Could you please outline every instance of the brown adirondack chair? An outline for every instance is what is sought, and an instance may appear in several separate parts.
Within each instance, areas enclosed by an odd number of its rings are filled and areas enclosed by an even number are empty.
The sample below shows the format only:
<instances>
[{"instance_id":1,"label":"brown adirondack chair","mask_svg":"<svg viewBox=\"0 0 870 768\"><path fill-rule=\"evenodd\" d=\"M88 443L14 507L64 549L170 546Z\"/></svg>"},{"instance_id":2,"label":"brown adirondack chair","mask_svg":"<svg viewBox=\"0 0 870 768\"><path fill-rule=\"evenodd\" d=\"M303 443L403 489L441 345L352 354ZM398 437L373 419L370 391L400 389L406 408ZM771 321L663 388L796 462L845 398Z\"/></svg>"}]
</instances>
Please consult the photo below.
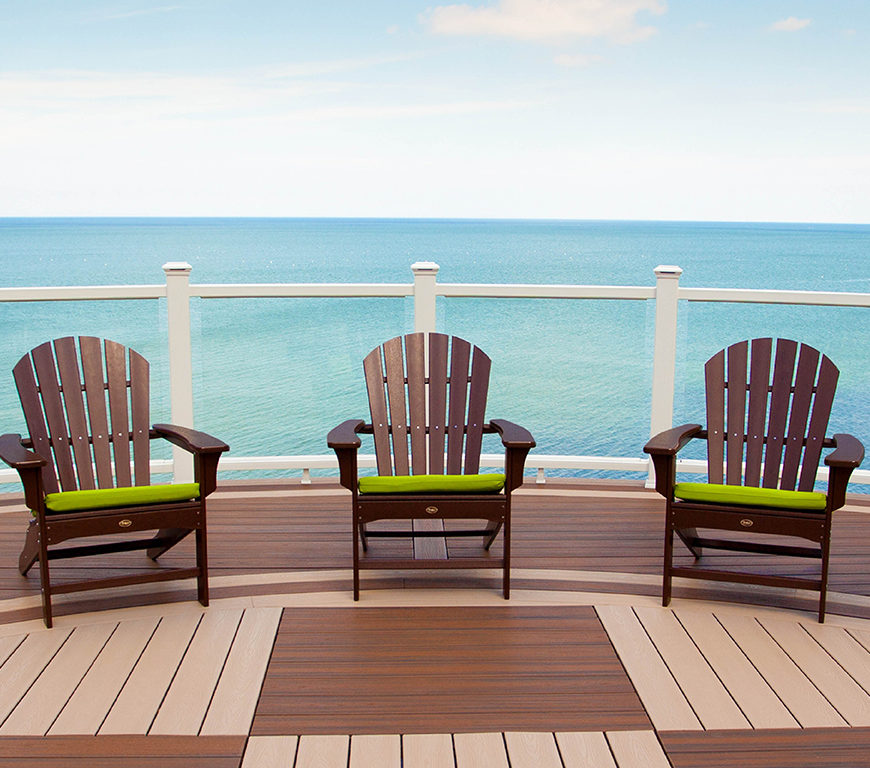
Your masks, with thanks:
<instances>
[{"instance_id":1,"label":"brown adirondack chair","mask_svg":"<svg viewBox=\"0 0 870 768\"><path fill-rule=\"evenodd\" d=\"M839 372L831 361L810 346L778 338L774 351L770 337L735 343L712 357L705 366L707 429L697 424L686 424L655 435L644 448L655 466L656 490L666 498L666 518L663 583L663 606L670 602L672 576L787 587L819 591L819 621L824 622L829 560L832 513L843 505L849 477L864 457L863 445L848 433L825 437ZM680 538L699 561L704 548L820 559L820 577L782 576L695 567L673 567L673 533ZM707 440L708 483L676 483L676 455L693 437ZM826 494L813 491L823 447L836 449L825 457L830 476ZM799 546L764 541L765 535L796 537L813 543ZM698 532L700 528L731 532L726 538L710 538Z\"/></svg>"},{"instance_id":2,"label":"brown adirondack chair","mask_svg":"<svg viewBox=\"0 0 870 768\"><path fill-rule=\"evenodd\" d=\"M371 352L363 361L372 421L347 420L329 432L327 444L335 450L340 465L340 483L351 491L353 516L353 572L354 600L359 600L359 572L361 568L503 568L503 597L510 598L511 492L522 484L525 457L536 444L529 431L505 420L484 421L491 362L487 355L461 338L434 333L417 333L391 339ZM503 527L505 533L502 558L486 556L451 559L361 559L360 546L367 551L370 537L414 537L416 542L435 538L480 536L487 551ZM487 433L498 433L505 448L505 474L479 474L482 436ZM378 477L358 477L359 434L373 434ZM385 530L368 528L377 520L414 521L412 526ZM482 521L475 527L445 529L443 521L456 519Z\"/></svg>"},{"instance_id":3,"label":"brown adirondack chair","mask_svg":"<svg viewBox=\"0 0 870 768\"><path fill-rule=\"evenodd\" d=\"M30 437L7 433L0 438L0 458L20 473L26 504L33 514L18 564L23 576L39 561L44 622L52 627L51 594L196 577L199 602L208 605L208 585L205 498L215 489L218 460L228 445L199 431L167 424L149 425L149 364L141 355L114 342L91 337L66 337L42 344L20 359L13 371ZM196 535L196 567L149 570L143 573L52 585L48 562L57 559L143 549L153 561L194 530ZM149 441L160 437L194 454L195 484L150 485ZM56 547L69 539L154 530L158 532L146 538L119 537L115 540L76 546Z\"/></svg>"}]
</instances>

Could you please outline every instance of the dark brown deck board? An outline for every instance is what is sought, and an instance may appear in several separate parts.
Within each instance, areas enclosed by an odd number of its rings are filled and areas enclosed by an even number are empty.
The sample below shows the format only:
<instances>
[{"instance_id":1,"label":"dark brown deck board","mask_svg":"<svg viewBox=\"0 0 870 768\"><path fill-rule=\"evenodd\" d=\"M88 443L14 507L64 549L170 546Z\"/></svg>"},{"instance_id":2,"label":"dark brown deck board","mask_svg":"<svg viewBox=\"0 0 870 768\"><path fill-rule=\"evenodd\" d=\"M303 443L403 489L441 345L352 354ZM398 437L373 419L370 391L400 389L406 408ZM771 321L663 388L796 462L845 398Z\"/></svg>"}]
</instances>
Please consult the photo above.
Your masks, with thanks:
<instances>
[{"instance_id":1,"label":"dark brown deck board","mask_svg":"<svg viewBox=\"0 0 870 768\"><path fill-rule=\"evenodd\" d=\"M252 736L294 733L348 734L373 733L479 732L497 730L608 730L650 728L649 721L592 607L515 607L423 608L285 609L252 727Z\"/></svg>"},{"instance_id":2,"label":"dark brown deck board","mask_svg":"<svg viewBox=\"0 0 870 768\"><path fill-rule=\"evenodd\" d=\"M748 731L674 732L659 733L659 738L674 768L799 768L867 768L870 764L870 728L814 728L802 730L793 729Z\"/></svg>"},{"instance_id":3,"label":"dark brown deck board","mask_svg":"<svg viewBox=\"0 0 870 768\"><path fill-rule=\"evenodd\" d=\"M247 738L240 736L214 736L208 737L123 735L125 736L60 736L38 737L0 737L0 766L22 768L108 768L112 766L116 768L239 768Z\"/></svg>"}]
</instances>

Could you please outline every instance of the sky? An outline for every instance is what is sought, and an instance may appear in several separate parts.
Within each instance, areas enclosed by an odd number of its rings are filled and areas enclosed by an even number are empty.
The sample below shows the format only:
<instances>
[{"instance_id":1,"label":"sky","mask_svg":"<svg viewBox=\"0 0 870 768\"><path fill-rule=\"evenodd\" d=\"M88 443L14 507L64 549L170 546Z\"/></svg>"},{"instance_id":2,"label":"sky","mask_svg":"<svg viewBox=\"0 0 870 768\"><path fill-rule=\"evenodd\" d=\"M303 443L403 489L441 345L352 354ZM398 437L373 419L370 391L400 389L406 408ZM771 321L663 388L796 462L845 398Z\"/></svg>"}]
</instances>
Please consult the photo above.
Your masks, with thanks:
<instances>
[{"instance_id":1,"label":"sky","mask_svg":"<svg viewBox=\"0 0 870 768\"><path fill-rule=\"evenodd\" d=\"M466 3L402 0L0 0L0 216L274 216L613 219L870 223L870 2L863 0L472 0Z\"/></svg>"}]
</instances>

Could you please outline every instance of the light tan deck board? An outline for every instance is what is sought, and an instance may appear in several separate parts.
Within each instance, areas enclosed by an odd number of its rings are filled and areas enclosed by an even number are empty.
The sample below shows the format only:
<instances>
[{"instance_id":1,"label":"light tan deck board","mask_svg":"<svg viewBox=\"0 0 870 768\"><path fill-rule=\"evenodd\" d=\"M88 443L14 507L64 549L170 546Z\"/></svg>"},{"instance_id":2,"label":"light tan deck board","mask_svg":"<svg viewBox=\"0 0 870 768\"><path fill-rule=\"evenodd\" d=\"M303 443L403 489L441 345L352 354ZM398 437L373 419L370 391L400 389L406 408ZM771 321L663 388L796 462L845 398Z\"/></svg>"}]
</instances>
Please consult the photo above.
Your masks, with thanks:
<instances>
[{"instance_id":1,"label":"light tan deck board","mask_svg":"<svg viewBox=\"0 0 870 768\"><path fill-rule=\"evenodd\" d=\"M455 768L453 741L450 734L407 734L402 737L403 768Z\"/></svg>"},{"instance_id":2,"label":"light tan deck board","mask_svg":"<svg viewBox=\"0 0 870 768\"><path fill-rule=\"evenodd\" d=\"M210 610L204 614L191 643L150 729L149 734L195 735L199 732L242 615L242 610Z\"/></svg>"},{"instance_id":3,"label":"light tan deck board","mask_svg":"<svg viewBox=\"0 0 870 768\"><path fill-rule=\"evenodd\" d=\"M799 728L798 723L769 685L734 642L712 612L689 609L678 609L675 614L754 728Z\"/></svg>"},{"instance_id":4,"label":"light tan deck board","mask_svg":"<svg viewBox=\"0 0 870 768\"><path fill-rule=\"evenodd\" d=\"M38 631L27 636L19 645L0 670L0 690L3 694L0 698L0 722L4 721L52 659L67 639L72 630L68 629L55 629L51 631Z\"/></svg>"},{"instance_id":5,"label":"light tan deck board","mask_svg":"<svg viewBox=\"0 0 870 768\"><path fill-rule=\"evenodd\" d=\"M671 611L660 607L636 607L635 612L705 729L733 729L750 727L748 721L683 627Z\"/></svg>"},{"instance_id":6,"label":"light tan deck board","mask_svg":"<svg viewBox=\"0 0 870 768\"><path fill-rule=\"evenodd\" d=\"M348 736L334 735L304 735L300 737L295 768L347 768L350 739Z\"/></svg>"},{"instance_id":7,"label":"light tan deck board","mask_svg":"<svg viewBox=\"0 0 870 768\"><path fill-rule=\"evenodd\" d=\"M612 731L607 733L607 738L619 768L670 768L671 764L653 731Z\"/></svg>"},{"instance_id":8,"label":"light tan deck board","mask_svg":"<svg viewBox=\"0 0 870 768\"><path fill-rule=\"evenodd\" d=\"M24 640L27 635L10 635L8 636L0 637L0 668Z\"/></svg>"},{"instance_id":9,"label":"light tan deck board","mask_svg":"<svg viewBox=\"0 0 870 768\"><path fill-rule=\"evenodd\" d=\"M801 626L837 661L866 692L870 694L870 652L862 645L844 628L809 622Z\"/></svg>"},{"instance_id":10,"label":"light tan deck board","mask_svg":"<svg viewBox=\"0 0 870 768\"><path fill-rule=\"evenodd\" d=\"M509 765L502 733L459 733L454 735L454 744L457 768L509 768Z\"/></svg>"},{"instance_id":11,"label":"light tan deck board","mask_svg":"<svg viewBox=\"0 0 870 768\"><path fill-rule=\"evenodd\" d=\"M563 768L553 733L527 732L505 732L504 737L511 768Z\"/></svg>"},{"instance_id":12,"label":"light tan deck board","mask_svg":"<svg viewBox=\"0 0 870 768\"><path fill-rule=\"evenodd\" d=\"M42 735L46 733L59 713L98 655L117 625L113 623L80 627L75 630L45 668L0 728L0 735Z\"/></svg>"},{"instance_id":13,"label":"light tan deck board","mask_svg":"<svg viewBox=\"0 0 870 768\"><path fill-rule=\"evenodd\" d=\"M243 616L216 688L200 733L204 735L248 735L282 612L281 608L256 608L246 610Z\"/></svg>"},{"instance_id":14,"label":"light tan deck board","mask_svg":"<svg viewBox=\"0 0 870 768\"><path fill-rule=\"evenodd\" d=\"M49 735L96 734L98 730L156 628L158 622L156 618L121 622L49 730Z\"/></svg>"},{"instance_id":15,"label":"light tan deck board","mask_svg":"<svg viewBox=\"0 0 870 768\"><path fill-rule=\"evenodd\" d=\"M294 764L298 741L298 737L294 735L288 736L270 736L250 737L247 742L241 768L291 768Z\"/></svg>"},{"instance_id":16,"label":"light tan deck board","mask_svg":"<svg viewBox=\"0 0 870 768\"><path fill-rule=\"evenodd\" d=\"M596 611L634 686L654 726L661 730L702 730L701 724L655 647L649 639L631 608L624 606L597 606Z\"/></svg>"},{"instance_id":17,"label":"light tan deck board","mask_svg":"<svg viewBox=\"0 0 870 768\"><path fill-rule=\"evenodd\" d=\"M401 736L397 735L354 735L351 739L349 768L401 768L402 756Z\"/></svg>"},{"instance_id":18,"label":"light tan deck board","mask_svg":"<svg viewBox=\"0 0 870 768\"><path fill-rule=\"evenodd\" d=\"M777 643L799 667L839 714L852 726L870 726L870 696L844 670L797 622L780 620L764 619L761 624Z\"/></svg>"},{"instance_id":19,"label":"light tan deck board","mask_svg":"<svg viewBox=\"0 0 870 768\"><path fill-rule=\"evenodd\" d=\"M565 768L617 768L604 732L557 732L555 735L563 763Z\"/></svg>"},{"instance_id":20,"label":"light tan deck board","mask_svg":"<svg viewBox=\"0 0 870 768\"><path fill-rule=\"evenodd\" d=\"M845 721L755 619L748 615L729 612L716 614L727 631L770 685L802 727L845 726Z\"/></svg>"},{"instance_id":21,"label":"light tan deck board","mask_svg":"<svg viewBox=\"0 0 870 768\"><path fill-rule=\"evenodd\" d=\"M197 612L187 612L163 617L99 730L99 734L128 734L145 735L150 727L202 616Z\"/></svg>"}]
</instances>

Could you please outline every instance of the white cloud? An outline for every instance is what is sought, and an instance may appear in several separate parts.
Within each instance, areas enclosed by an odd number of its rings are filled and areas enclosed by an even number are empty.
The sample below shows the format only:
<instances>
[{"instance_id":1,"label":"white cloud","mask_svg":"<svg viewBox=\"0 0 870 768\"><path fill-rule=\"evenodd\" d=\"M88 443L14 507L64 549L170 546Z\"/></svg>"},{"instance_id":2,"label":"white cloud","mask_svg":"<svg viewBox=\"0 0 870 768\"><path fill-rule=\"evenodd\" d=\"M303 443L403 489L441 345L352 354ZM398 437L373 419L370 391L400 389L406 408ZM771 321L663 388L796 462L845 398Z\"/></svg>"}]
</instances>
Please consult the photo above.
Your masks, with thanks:
<instances>
[{"instance_id":1,"label":"white cloud","mask_svg":"<svg viewBox=\"0 0 870 768\"><path fill-rule=\"evenodd\" d=\"M800 30L810 25L812 20L810 19L800 19L791 15L790 17L780 20L771 25L770 29L776 31L784 31L791 32Z\"/></svg>"},{"instance_id":2,"label":"white cloud","mask_svg":"<svg viewBox=\"0 0 870 768\"><path fill-rule=\"evenodd\" d=\"M635 16L644 11L659 15L665 13L666 5L662 0L499 0L496 5L475 7L465 4L442 5L434 8L425 19L433 33L448 35L494 36L525 40L552 42L575 38L604 38L620 43L630 43L647 38L656 32L655 27L639 25Z\"/></svg>"},{"instance_id":3,"label":"white cloud","mask_svg":"<svg viewBox=\"0 0 870 768\"><path fill-rule=\"evenodd\" d=\"M554 62L560 66L568 68L585 68L600 63L605 59L602 56L594 54L561 54L554 57Z\"/></svg>"}]
</instances>

